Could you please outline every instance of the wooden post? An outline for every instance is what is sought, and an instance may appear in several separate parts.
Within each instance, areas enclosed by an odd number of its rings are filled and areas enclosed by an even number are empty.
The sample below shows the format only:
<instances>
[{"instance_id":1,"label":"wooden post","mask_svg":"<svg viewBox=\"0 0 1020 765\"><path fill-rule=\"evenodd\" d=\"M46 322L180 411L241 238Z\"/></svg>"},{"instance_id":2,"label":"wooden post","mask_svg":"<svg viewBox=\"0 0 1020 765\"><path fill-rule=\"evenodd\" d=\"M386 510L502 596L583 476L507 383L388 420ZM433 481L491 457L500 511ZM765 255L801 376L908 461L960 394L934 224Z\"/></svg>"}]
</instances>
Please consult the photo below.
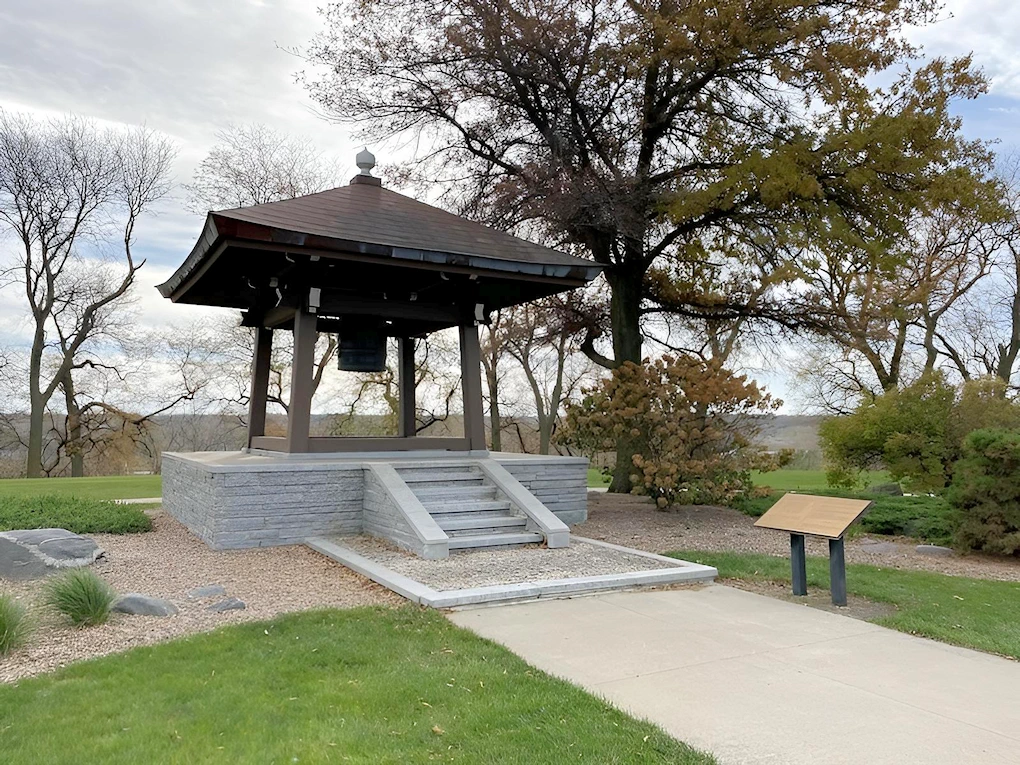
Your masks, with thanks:
<instances>
[{"instance_id":1,"label":"wooden post","mask_svg":"<svg viewBox=\"0 0 1020 765\"><path fill-rule=\"evenodd\" d=\"M486 450L484 431L484 418L482 402L481 375L481 361L478 331L474 324L459 326L460 341L464 419L464 434L468 441L470 450Z\"/></svg>"},{"instance_id":2,"label":"wooden post","mask_svg":"<svg viewBox=\"0 0 1020 765\"><path fill-rule=\"evenodd\" d=\"M398 433L399 437L414 437L416 433L416 385L414 347L414 339L409 337L399 337L398 342L398 357L399 413Z\"/></svg>"},{"instance_id":3,"label":"wooden post","mask_svg":"<svg viewBox=\"0 0 1020 765\"><path fill-rule=\"evenodd\" d=\"M830 577L830 587L832 603L838 606L847 606L847 593L844 538L829 539Z\"/></svg>"},{"instance_id":4,"label":"wooden post","mask_svg":"<svg viewBox=\"0 0 1020 765\"><path fill-rule=\"evenodd\" d=\"M258 326L255 333L255 345L253 361L249 405L248 438L248 446L251 446L252 438L265 435L266 414L272 346L273 329Z\"/></svg>"},{"instance_id":5,"label":"wooden post","mask_svg":"<svg viewBox=\"0 0 1020 765\"><path fill-rule=\"evenodd\" d=\"M792 584L793 594L797 596L803 596L807 595L806 556L805 551L805 535L795 533L791 535L791 558Z\"/></svg>"},{"instance_id":6,"label":"wooden post","mask_svg":"<svg viewBox=\"0 0 1020 765\"><path fill-rule=\"evenodd\" d=\"M308 452L313 384L314 350L317 338L316 324L317 316L303 309L297 312L294 319L294 344L291 377L291 390L288 414L287 451L293 453Z\"/></svg>"}]
</instances>

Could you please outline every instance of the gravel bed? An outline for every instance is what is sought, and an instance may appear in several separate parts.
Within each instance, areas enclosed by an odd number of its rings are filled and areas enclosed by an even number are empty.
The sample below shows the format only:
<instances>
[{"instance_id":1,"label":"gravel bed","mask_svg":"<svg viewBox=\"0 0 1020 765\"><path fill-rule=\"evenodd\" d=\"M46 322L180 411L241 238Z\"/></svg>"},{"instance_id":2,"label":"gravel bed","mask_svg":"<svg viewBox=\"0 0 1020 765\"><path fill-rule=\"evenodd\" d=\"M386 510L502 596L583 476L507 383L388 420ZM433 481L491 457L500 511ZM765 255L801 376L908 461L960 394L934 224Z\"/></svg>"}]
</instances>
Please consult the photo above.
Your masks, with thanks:
<instances>
[{"instance_id":1,"label":"gravel bed","mask_svg":"<svg viewBox=\"0 0 1020 765\"><path fill-rule=\"evenodd\" d=\"M681 506L669 511L658 511L647 498L629 495L588 493L588 521L571 529L579 535L657 553L679 550L731 551L789 556L789 534L753 528L754 519L731 508L703 506ZM1020 581L1020 559L1005 558L976 554L943 557L922 554L915 551L917 540L871 535L863 535L846 541L847 561L902 569L925 570L952 575L1006 581ZM809 555L828 556L827 541L808 537L806 550Z\"/></svg>"},{"instance_id":2,"label":"gravel bed","mask_svg":"<svg viewBox=\"0 0 1020 765\"><path fill-rule=\"evenodd\" d=\"M401 574L439 591L444 591L486 586L670 568L669 564L644 557L573 540L568 548L549 549L535 545L488 550L484 549L452 553L447 559L425 560L382 540L364 536L338 538L336 542Z\"/></svg>"},{"instance_id":3,"label":"gravel bed","mask_svg":"<svg viewBox=\"0 0 1020 765\"><path fill-rule=\"evenodd\" d=\"M81 660L242 622L270 618L282 613L321 607L349 607L374 604L399 605L403 598L307 548L295 546L232 551L213 551L170 516L160 513L154 519L153 532L123 535L91 535L108 555L92 568L120 593L137 592L170 600L180 609L177 615L163 618L112 614L108 624L81 630L65 625L59 616L39 607L42 582L0 582L0 592L12 593L31 608L38 626L28 646L0 659L0 682L9 682ZM206 607L227 597L237 597L246 603L246 609L213 614ZM225 596L189 600L187 592L212 583L225 586Z\"/></svg>"}]
</instances>

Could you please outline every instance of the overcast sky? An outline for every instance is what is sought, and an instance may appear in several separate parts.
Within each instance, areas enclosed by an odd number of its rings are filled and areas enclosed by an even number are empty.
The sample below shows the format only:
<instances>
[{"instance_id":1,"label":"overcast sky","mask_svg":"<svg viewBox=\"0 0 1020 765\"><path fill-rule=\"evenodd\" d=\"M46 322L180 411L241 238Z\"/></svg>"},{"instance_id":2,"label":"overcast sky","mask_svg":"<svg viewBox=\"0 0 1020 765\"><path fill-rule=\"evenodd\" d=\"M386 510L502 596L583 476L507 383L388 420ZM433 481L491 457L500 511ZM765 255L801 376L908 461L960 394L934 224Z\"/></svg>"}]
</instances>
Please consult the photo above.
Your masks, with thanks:
<instances>
[{"instance_id":1,"label":"overcast sky","mask_svg":"<svg viewBox=\"0 0 1020 765\"><path fill-rule=\"evenodd\" d=\"M327 152L352 161L357 149L344 128L330 125L314 115L313 105L293 77L305 65L287 50L305 45L320 27L316 0L159 0L5 0L0 6L0 107L46 114L74 113L116 123L146 124L171 136L181 149L175 178L184 183L214 141L214 133L230 122L261 122L290 133L308 136ZM952 0L943 14L944 20L913 35L931 55L958 55L973 51L977 63L991 79L990 95L962 107L967 135L1001 140L1003 151L1020 146L1020 4L1014 0ZM149 259L141 280L140 305L146 323L180 320L190 310L161 299L151 286L164 280L188 253L200 229L202 220L185 212L178 197L164 205L158 218L147 220L138 232L138 252ZM19 314L16 291L0 291L0 333L10 339L13 319Z\"/></svg>"}]
</instances>

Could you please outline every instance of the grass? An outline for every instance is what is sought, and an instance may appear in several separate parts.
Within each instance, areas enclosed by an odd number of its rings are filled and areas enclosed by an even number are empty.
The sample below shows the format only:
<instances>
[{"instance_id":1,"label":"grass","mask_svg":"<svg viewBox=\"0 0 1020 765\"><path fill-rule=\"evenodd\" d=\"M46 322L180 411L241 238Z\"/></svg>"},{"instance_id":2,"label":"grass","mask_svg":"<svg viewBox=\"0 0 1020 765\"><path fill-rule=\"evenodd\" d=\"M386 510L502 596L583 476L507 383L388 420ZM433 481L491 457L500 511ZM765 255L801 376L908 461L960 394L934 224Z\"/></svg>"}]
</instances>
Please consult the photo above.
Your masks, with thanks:
<instances>
[{"instance_id":1,"label":"grass","mask_svg":"<svg viewBox=\"0 0 1020 765\"><path fill-rule=\"evenodd\" d=\"M0 495L0 531L18 529L51 528L63 528L78 534L103 533L121 534L148 531L152 525L151 519L144 513L142 505L119 505L109 501L60 495L29 496L23 495Z\"/></svg>"},{"instance_id":2,"label":"grass","mask_svg":"<svg viewBox=\"0 0 1020 765\"><path fill-rule=\"evenodd\" d=\"M45 595L47 604L66 616L74 625L82 627L101 625L108 620L112 606L117 596L113 589L90 569L78 568L56 577L46 583Z\"/></svg>"},{"instance_id":3,"label":"grass","mask_svg":"<svg viewBox=\"0 0 1020 765\"><path fill-rule=\"evenodd\" d=\"M44 494L49 495L71 496L90 499L119 499L160 497L162 492L160 475L131 475L127 476L106 476L75 478L0 479L0 497L26 497Z\"/></svg>"},{"instance_id":4,"label":"grass","mask_svg":"<svg viewBox=\"0 0 1020 765\"><path fill-rule=\"evenodd\" d=\"M816 492L829 489L826 479L826 472L822 470L783 469L765 473L755 472L751 476L755 484L761 486L768 486L780 492L794 491L809 492ZM886 471L865 471L862 475L862 488L879 484L890 483L891 479Z\"/></svg>"},{"instance_id":5,"label":"grass","mask_svg":"<svg viewBox=\"0 0 1020 765\"><path fill-rule=\"evenodd\" d=\"M587 472L587 484L589 488L608 487L612 481L611 477L602 473L602 471L596 468L589 468Z\"/></svg>"},{"instance_id":6,"label":"grass","mask_svg":"<svg viewBox=\"0 0 1020 765\"><path fill-rule=\"evenodd\" d=\"M24 644L29 635L31 628L25 607L14 600L12 596L0 593L0 656L7 654Z\"/></svg>"},{"instance_id":7,"label":"grass","mask_svg":"<svg viewBox=\"0 0 1020 765\"><path fill-rule=\"evenodd\" d=\"M896 612L872 621L887 627L957 645L1020 659L1020 583L995 581L943 575L931 572L896 570L861 564L848 564L847 569L848 593L871 600L896 605ZM753 554L721 552L683 551L666 553L671 556L715 566L723 578L790 583L790 564L787 558ZM807 570L809 587L829 589L828 559L808 557Z\"/></svg>"},{"instance_id":8,"label":"grass","mask_svg":"<svg viewBox=\"0 0 1020 765\"><path fill-rule=\"evenodd\" d=\"M59 672L0 688L0 745L5 761L50 763L289 763L293 762L410 763L444 762L485 763L678 763L682 765L710 765L715 759L692 750L649 723L637 721L576 687L534 669L508 651L451 624L439 614L408 606L397 609L367 608L305 612L265 622L242 625L71 666Z\"/></svg>"}]
</instances>

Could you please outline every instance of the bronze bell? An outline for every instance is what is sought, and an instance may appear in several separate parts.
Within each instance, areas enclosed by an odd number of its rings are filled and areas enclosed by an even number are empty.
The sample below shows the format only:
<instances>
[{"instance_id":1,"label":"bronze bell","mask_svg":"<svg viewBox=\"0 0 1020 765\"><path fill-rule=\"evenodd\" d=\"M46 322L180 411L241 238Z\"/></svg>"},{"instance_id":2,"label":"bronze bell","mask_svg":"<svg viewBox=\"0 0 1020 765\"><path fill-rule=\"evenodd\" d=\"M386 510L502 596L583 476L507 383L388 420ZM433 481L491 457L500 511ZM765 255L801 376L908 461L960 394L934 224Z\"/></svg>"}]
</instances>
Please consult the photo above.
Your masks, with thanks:
<instances>
[{"instance_id":1,"label":"bronze bell","mask_svg":"<svg viewBox=\"0 0 1020 765\"><path fill-rule=\"evenodd\" d=\"M343 371L362 372L383 372L386 368L387 335L383 321L373 317L347 316L342 319L339 348L339 369Z\"/></svg>"}]
</instances>

